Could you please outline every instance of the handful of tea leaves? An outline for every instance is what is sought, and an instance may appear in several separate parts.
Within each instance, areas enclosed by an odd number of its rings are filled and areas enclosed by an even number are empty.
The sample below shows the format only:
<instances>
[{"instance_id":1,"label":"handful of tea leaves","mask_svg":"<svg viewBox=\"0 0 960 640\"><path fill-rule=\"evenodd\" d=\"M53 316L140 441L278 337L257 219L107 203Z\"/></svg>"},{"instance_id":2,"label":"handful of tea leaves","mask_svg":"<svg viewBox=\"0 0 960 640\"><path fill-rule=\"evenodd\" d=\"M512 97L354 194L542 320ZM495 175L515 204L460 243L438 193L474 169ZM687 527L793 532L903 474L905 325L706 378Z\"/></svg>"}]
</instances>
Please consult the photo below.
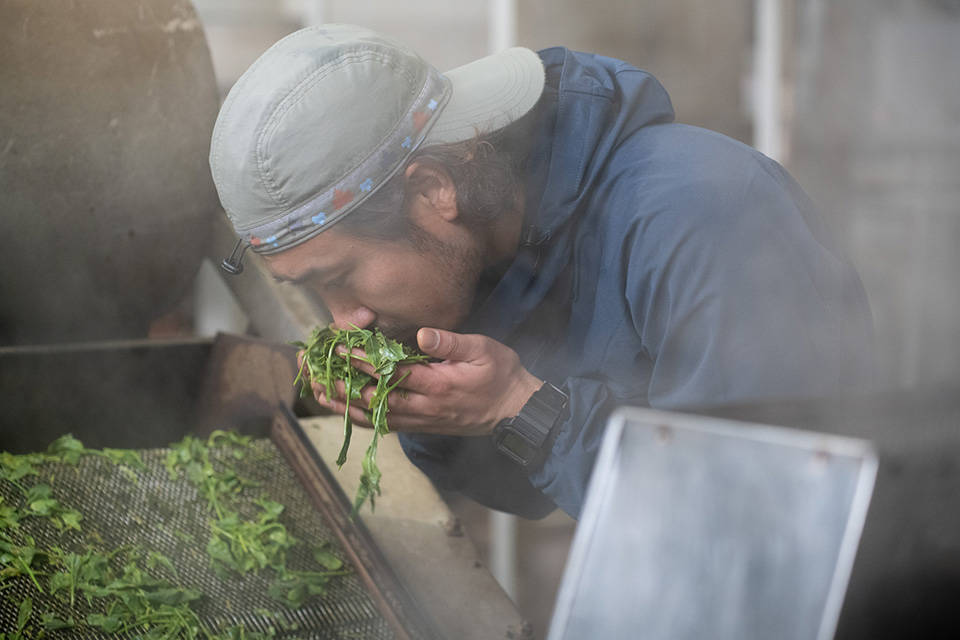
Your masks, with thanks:
<instances>
[{"instance_id":1,"label":"handful of tea leaves","mask_svg":"<svg viewBox=\"0 0 960 640\"><path fill-rule=\"evenodd\" d=\"M412 351L399 342L386 337L380 330L355 329L347 330L318 327L313 332L308 342L293 343L304 351L302 366L294 384L302 383L301 396L308 396L311 392L310 381L324 385L328 399L334 397L334 383L341 380L345 386L346 407L344 413L344 440L337 459L338 467L345 462L352 435L352 422L349 411L352 402L360 400L362 391L367 385L375 383L375 392L367 408L373 427L373 436L364 456L359 486L354 500L353 511L355 515L368 498L373 510L376 496L380 494L380 471L376 463L378 439L389 432L387 420L388 396L406 376L391 381L398 365L426 361L428 356ZM353 366L354 360L366 362L375 369L378 378L369 375ZM365 351L365 357L352 354L354 347ZM336 352L340 345L346 350L342 353Z\"/></svg>"}]
</instances>

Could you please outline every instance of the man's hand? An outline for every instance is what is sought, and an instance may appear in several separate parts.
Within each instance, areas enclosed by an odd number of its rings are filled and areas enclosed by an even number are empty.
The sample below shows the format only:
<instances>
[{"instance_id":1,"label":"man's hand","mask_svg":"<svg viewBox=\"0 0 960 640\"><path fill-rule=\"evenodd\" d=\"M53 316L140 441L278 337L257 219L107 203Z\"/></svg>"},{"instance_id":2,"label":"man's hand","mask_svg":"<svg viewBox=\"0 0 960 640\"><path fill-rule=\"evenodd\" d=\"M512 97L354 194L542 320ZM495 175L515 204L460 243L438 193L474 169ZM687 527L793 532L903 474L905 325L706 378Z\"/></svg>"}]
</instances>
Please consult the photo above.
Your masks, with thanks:
<instances>
[{"instance_id":1,"label":"man's hand","mask_svg":"<svg viewBox=\"0 0 960 640\"><path fill-rule=\"evenodd\" d=\"M389 398L388 422L391 430L456 435L488 435L500 420L516 415L542 383L523 367L516 352L501 343L481 335L459 334L439 329L421 328L417 335L420 350L442 362L407 365L398 368L392 379L406 376ZM337 382L337 398L326 399L324 386L314 384L313 389L318 401L336 413L342 413L345 407L343 383ZM360 401L351 401L350 413L355 424L370 427L370 423L363 411L369 404L374 390L369 385ZM354 366L374 376L372 366L355 359Z\"/></svg>"}]
</instances>

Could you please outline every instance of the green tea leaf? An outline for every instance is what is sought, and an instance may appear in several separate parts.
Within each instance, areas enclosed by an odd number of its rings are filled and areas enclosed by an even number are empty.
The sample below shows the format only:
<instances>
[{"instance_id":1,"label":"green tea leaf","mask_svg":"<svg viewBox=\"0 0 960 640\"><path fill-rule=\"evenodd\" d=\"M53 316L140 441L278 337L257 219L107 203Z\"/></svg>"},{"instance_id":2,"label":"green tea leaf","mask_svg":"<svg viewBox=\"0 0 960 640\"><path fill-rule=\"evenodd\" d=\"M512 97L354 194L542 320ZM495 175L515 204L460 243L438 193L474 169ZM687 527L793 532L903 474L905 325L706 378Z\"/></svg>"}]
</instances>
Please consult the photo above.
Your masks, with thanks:
<instances>
[{"instance_id":1,"label":"green tea leaf","mask_svg":"<svg viewBox=\"0 0 960 640\"><path fill-rule=\"evenodd\" d=\"M52 490L50 486L46 484L36 484L29 488L25 496L27 502L37 501L43 499L50 498L52 494Z\"/></svg>"},{"instance_id":2,"label":"green tea leaf","mask_svg":"<svg viewBox=\"0 0 960 640\"><path fill-rule=\"evenodd\" d=\"M101 453L116 464L121 464L126 465L135 469L142 470L146 468L139 453L133 450L125 449L104 448Z\"/></svg>"},{"instance_id":3,"label":"green tea leaf","mask_svg":"<svg viewBox=\"0 0 960 640\"><path fill-rule=\"evenodd\" d=\"M65 510L60 513L60 517L66 527L70 528L80 531L80 521L82 520L82 516L78 511L72 510Z\"/></svg>"},{"instance_id":4,"label":"green tea leaf","mask_svg":"<svg viewBox=\"0 0 960 640\"><path fill-rule=\"evenodd\" d=\"M50 578L48 584L52 595L62 590L69 590L73 582L72 576L68 573L55 573Z\"/></svg>"},{"instance_id":5,"label":"green tea leaf","mask_svg":"<svg viewBox=\"0 0 960 640\"><path fill-rule=\"evenodd\" d=\"M9 481L15 482L28 475L39 475L34 463L43 462L37 456L23 455L15 455L3 451L0 455L0 477Z\"/></svg>"},{"instance_id":6,"label":"green tea leaf","mask_svg":"<svg viewBox=\"0 0 960 640\"><path fill-rule=\"evenodd\" d=\"M33 610L33 603L32 598L27 597L20 603L17 620L17 630L21 632L25 629Z\"/></svg>"},{"instance_id":7,"label":"green tea leaf","mask_svg":"<svg viewBox=\"0 0 960 640\"><path fill-rule=\"evenodd\" d=\"M119 616L113 615L107 615L92 613L87 616L86 619L87 624L98 628L108 633L113 633L119 630L122 626L122 622Z\"/></svg>"},{"instance_id":8,"label":"green tea leaf","mask_svg":"<svg viewBox=\"0 0 960 640\"><path fill-rule=\"evenodd\" d=\"M313 556L318 563L326 569L331 570L337 570L343 568L343 561L331 552L327 546L322 546L314 549Z\"/></svg>"},{"instance_id":9,"label":"green tea leaf","mask_svg":"<svg viewBox=\"0 0 960 640\"><path fill-rule=\"evenodd\" d=\"M166 568L176 579L178 575L175 567L171 560L166 556L156 551L152 551L148 553L147 564L148 569L153 569L159 566Z\"/></svg>"},{"instance_id":10,"label":"green tea leaf","mask_svg":"<svg viewBox=\"0 0 960 640\"><path fill-rule=\"evenodd\" d=\"M57 439L48 446L47 453L51 456L58 459L62 462L69 464L76 464L79 459L87 453L87 449L83 446L82 442L74 437L70 434L66 434Z\"/></svg>"},{"instance_id":11,"label":"green tea leaf","mask_svg":"<svg viewBox=\"0 0 960 640\"><path fill-rule=\"evenodd\" d=\"M64 620L51 613L46 613L41 616L42 623L45 629L52 631L75 628L76 624L72 617Z\"/></svg>"},{"instance_id":12,"label":"green tea leaf","mask_svg":"<svg viewBox=\"0 0 960 640\"><path fill-rule=\"evenodd\" d=\"M262 499L257 501L257 504L263 508L265 513L264 515L268 518L273 519L277 518L284 511L284 506L278 502Z\"/></svg>"},{"instance_id":13,"label":"green tea leaf","mask_svg":"<svg viewBox=\"0 0 960 640\"><path fill-rule=\"evenodd\" d=\"M389 432L387 420L389 395L401 380L390 381L399 365L426 361L428 356L408 349L401 343L384 336L381 331L361 329L343 330L326 327L317 327L308 341L293 343L303 349L303 363L294 384L301 384L301 396L310 395L311 383L324 385L328 396L332 396L335 382L339 381L344 384L346 400L343 441L337 460L338 466L342 466L346 459L353 431L349 413L351 401L362 397L362 391L367 385L375 384L375 390L368 409L374 429L372 440L366 451L362 465L363 470L354 503L354 515L368 499L373 509L375 496L380 494L380 472L376 464L377 440ZM354 360L367 362L373 366L378 375L376 379L356 368ZM362 349L366 355L361 357L351 354L354 348ZM337 347L342 347L345 353L337 353Z\"/></svg>"},{"instance_id":14,"label":"green tea leaf","mask_svg":"<svg viewBox=\"0 0 960 640\"><path fill-rule=\"evenodd\" d=\"M44 498L42 499L34 500L28 504L29 509L37 515L46 516L51 515L56 511L59 506L57 500L50 498Z\"/></svg>"},{"instance_id":15,"label":"green tea leaf","mask_svg":"<svg viewBox=\"0 0 960 640\"><path fill-rule=\"evenodd\" d=\"M9 505L2 504L3 500L1 495L0 497L0 530L16 528L19 525L20 513L18 509Z\"/></svg>"}]
</instances>

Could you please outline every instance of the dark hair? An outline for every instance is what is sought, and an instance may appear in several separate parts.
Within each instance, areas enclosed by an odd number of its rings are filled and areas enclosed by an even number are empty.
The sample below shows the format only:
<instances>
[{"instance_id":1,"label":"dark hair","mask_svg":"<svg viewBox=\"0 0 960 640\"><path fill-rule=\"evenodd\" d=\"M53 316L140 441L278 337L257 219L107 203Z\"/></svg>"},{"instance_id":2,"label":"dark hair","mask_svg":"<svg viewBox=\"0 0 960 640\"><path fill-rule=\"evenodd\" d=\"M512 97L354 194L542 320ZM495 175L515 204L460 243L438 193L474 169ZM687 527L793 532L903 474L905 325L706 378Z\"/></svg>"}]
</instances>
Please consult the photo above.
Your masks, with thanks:
<instances>
[{"instance_id":1,"label":"dark hair","mask_svg":"<svg viewBox=\"0 0 960 640\"><path fill-rule=\"evenodd\" d=\"M530 152L537 108L510 125L490 133L478 133L473 139L457 143L433 145L420 148L411 155L403 169L416 161L444 171L449 175L454 185L459 213L464 224L474 228L483 228L503 214L519 207L527 160ZM337 223L343 230L356 235L383 240L407 239L417 246L424 247L424 232L409 219L407 198L415 191L416 185L408 184L402 169L357 208Z\"/></svg>"}]
</instances>

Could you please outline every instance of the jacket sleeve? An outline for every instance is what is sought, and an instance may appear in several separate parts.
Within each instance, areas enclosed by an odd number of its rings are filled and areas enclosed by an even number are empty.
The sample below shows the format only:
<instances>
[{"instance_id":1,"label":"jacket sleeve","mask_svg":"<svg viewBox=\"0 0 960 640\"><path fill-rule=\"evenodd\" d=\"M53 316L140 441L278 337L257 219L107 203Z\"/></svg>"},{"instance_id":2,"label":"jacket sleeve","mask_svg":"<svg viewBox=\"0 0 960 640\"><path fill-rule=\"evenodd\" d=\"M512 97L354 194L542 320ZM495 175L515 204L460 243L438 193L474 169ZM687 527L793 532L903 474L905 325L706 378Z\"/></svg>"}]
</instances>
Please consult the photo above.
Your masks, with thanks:
<instances>
[{"instance_id":1,"label":"jacket sleeve","mask_svg":"<svg viewBox=\"0 0 960 640\"><path fill-rule=\"evenodd\" d=\"M558 506L574 518L578 517L606 419L617 404L603 381L570 377L561 387L570 397L568 416L557 428L550 454L540 467L527 474L497 451L489 437L468 437L399 433L400 442L408 458L442 490L459 492L488 507L533 519L543 518Z\"/></svg>"},{"instance_id":2,"label":"jacket sleeve","mask_svg":"<svg viewBox=\"0 0 960 640\"><path fill-rule=\"evenodd\" d=\"M555 434L550 453L541 466L530 473L530 482L573 518L579 517L592 469L602 438L607 419L617 405L616 400L603 380L571 377L560 387L569 395L568 414L567 419L555 429Z\"/></svg>"},{"instance_id":3,"label":"jacket sleeve","mask_svg":"<svg viewBox=\"0 0 960 640\"><path fill-rule=\"evenodd\" d=\"M490 437L470 437L407 433L400 432L398 436L405 455L441 490L458 492L490 508L515 514L530 519L541 519L557 508L548 496L534 488L526 475L519 467L496 450Z\"/></svg>"},{"instance_id":4,"label":"jacket sleeve","mask_svg":"<svg viewBox=\"0 0 960 640\"><path fill-rule=\"evenodd\" d=\"M640 381L651 408L679 410L773 398L828 396L869 384L872 326L869 309L857 274L830 248L805 195L780 166L759 154L751 153L740 164L712 173L708 169L686 176L681 188L661 192L644 209L657 213L637 221L621 243L619 280L623 287L632 326L639 340L641 357L651 364L649 377ZM532 483L572 516L578 516L608 415L624 400L615 399L610 381L571 377L564 385L570 396L570 417L558 430L550 457L531 477Z\"/></svg>"},{"instance_id":5,"label":"jacket sleeve","mask_svg":"<svg viewBox=\"0 0 960 640\"><path fill-rule=\"evenodd\" d=\"M653 408L678 409L745 402L759 399L827 396L868 386L871 377L872 320L864 291L855 270L833 250L807 197L779 165L754 151L725 170L738 177L735 181L706 168L690 188L676 191L642 229L632 236L627 270L622 274L633 324L645 353L654 362L647 390L649 403Z\"/></svg>"}]
</instances>

